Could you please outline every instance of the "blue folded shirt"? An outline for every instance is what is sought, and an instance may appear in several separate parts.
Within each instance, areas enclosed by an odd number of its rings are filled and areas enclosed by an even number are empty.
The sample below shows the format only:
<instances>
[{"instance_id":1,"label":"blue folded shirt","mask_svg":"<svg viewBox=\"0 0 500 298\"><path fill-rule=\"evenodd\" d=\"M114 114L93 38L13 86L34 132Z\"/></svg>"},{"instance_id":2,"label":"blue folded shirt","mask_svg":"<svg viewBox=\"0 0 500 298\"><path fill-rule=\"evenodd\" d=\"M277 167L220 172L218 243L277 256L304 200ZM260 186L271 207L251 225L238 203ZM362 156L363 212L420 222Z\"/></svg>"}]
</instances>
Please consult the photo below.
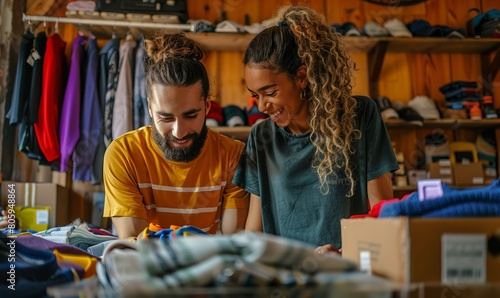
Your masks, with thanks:
<instances>
[{"instance_id":1,"label":"blue folded shirt","mask_svg":"<svg viewBox=\"0 0 500 298\"><path fill-rule=\"evenodd\" d=\"M395 217L400 216L423 217L475 217L500 216L500 180L496 179L491 184L485 187L477 188L457 189L444 184L443 189L444 193L442 197L423 201L419 201L418 192L413 193L405 199L398 202L384 204L380 212L379 217Z\"/></svg>"}]
</instances>

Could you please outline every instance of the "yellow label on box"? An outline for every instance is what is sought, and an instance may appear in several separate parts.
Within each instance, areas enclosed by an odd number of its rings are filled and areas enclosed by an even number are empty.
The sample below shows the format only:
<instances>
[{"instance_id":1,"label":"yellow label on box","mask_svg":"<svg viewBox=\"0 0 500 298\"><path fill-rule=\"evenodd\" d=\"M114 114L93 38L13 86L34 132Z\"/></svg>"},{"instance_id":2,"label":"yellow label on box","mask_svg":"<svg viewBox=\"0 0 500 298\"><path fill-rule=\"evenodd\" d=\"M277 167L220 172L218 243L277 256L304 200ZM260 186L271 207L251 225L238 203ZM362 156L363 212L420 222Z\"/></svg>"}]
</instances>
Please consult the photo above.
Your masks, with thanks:
<instances>
[{"instance_id":1,"label":"yellow label on box","mask_svg":"<svg viewBox=\"0 0 500 298\"><path fill-rule=\"evenodd\" d=\"M49 226L49 215L50 207L23 207L16 206L14 209L16 218L19 222L21 230L33 230L38 232L40 231L47 230Z\"/></svg>"}]
</instances>

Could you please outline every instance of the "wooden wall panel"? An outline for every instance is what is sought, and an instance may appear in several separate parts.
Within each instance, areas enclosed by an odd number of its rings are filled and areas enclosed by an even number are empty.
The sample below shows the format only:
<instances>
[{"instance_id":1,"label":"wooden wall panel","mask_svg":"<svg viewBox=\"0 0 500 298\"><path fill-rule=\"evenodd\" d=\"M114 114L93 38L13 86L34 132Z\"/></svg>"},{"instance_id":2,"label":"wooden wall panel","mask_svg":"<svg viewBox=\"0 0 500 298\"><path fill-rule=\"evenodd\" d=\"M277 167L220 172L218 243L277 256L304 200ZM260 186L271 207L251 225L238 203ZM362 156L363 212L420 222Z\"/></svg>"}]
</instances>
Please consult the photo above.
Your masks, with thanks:
<instances>
[{"instance_id":1,"label":"wooden wall panel","mask_svg":"<svg viewBox=\"0 0 500 298\"><path fill-rule=\"evenodd\" d=\"M406 170L413 169L416 167L419 156L419 151L416 150L418 147L416 143L418 130L409 128L388 128L388 132L396 152L402 152L404 156Z\"/></svg>"},{"instance_id":2,"label":"wooden wall panel","mask_svg":"<svg viewBox=\"0 0 500 298\"><path fill-rule=\"evenodd\" d=\"M380 81L379 82L379 94L387 97L392 101L398 101L406 104L412 97L411 80L411 70L409 67L409 55L402 53L394 53L392 54L387 54L384 60L384 64L382 68Z\"/></svg>"},{"instance_id":3,"label":"wooden wall panel","mask_svg":"<svg viewBox=\"0 0 500 298\"><path fill-rule=\"evenodd\" d=\"M452 54L450 68L452 80L464 80L481 82L481 68L479 55ZM446 0L448 4L447 13L447 20L450 27L459 27L466 28L466 23L469 18L468 10L472 7L480 7L481 1L479 0L466 0L460 1Z\"/></svg>"},{"instance_id":4,"label":"wooden wall panel","mask_svg":"<svg viewBox=\"0 0 500 298\"><path fill-rule=\"evenodd\" d=\"M249 94L246 88L243 77L243 66L242 61L243 57L243 53L238 51L233 51L231 52L227 52L220 56L219 67L220 76L218 78L220 82L220 89L217 96L218 100L222 106L233 104L243 107L247 104L247 98ZM233 75L225 75L230 72Z\"/></svg>"},{"instance_id":5,"label":"wooden wall panel","mask_svg":"<svg viewBox=\"0 0 500 298\"><path fill-rule=\"evenodd\" d=\"M450 64L450 58L449 54L415 54L413 55L409 55L409 60L411 60L411 86L412 90L411 94L412 98L418 95L426 95L435 100L442 106L444 106L444 95L439 91L439 87L451 81Z\"/></svg>"},{"instance_id":6,"label":"wooden wall panel","mask_svg":"<svg viewBox=\"0 0 500 298\"><path fill-rule=\"evenodd\" d=\"M215 52L207 52L207 56L206 60L202 61L206 68L211 88L210 92L212 97L211 99L217 101L217 102L221 101L217 98L217 95L221 87L219 77L220 73L218 68L219 62L219 53Z\"/></svg>"},{"instance_id":7,"label":"wooden wall panel","mask_svg":"<svg viewBox=\"0 0 500 298\"><path fill-rule=\"evenodd\" d=\"M31 15L46 15L53 16L58 15L58 12L65 8L67 2L71 2L73 1L55 0L26 0L26 14Z\"/></svg>"},{"instance_id":8,"label":"wooden wall panel","mask_svg":"<svg viewBox=\"0 0 500 298\"><path fill-rule=\"evenodd\" d=\"M446 1L440 0L428 0L425 4L425 13L415 17L420 18L427 20L430 24L435 25L448 25L447 10L447 5Z\"/></svg>"},{"instance_id":9,"label":"wooden wall panel","mask_svg":"<svg viewBox=\"0 0 500 298\"><path fill-rule=\"evenodd\" d=\"M292 4L292 0L259 0L260 4L260 22L264 21L265 20L273 18L278 8L284 5L288 5Z\"/></svg>"},{"instance_id":10,"label":"wooden wall panel","mask_svg":"<svg viewBox=\"0 0 500 298\"><path fill-rule=\"evenodd\" d=\"M363 8L367 21L374 20L381 24L393 18L397 18L406 23L411 21L416 16L425 16L426 12L426 3L408 6L390 6L390 7L372 4L363 1ZM359 1L351 1L354 2L361 2Z\"/></svg>"},{"instance_id":11,"label":"wooden wall panel","mask_svg":"<svg viewBox=\"0 0 500 298\"><path fill-rule=\"evenodd\" d=\"M221 1L207 0L196 0L196 2L188 1L187 5L188 11L188 17L193 20L200 19L206 20L215 23L216 21L220 21L221 17L221 13L222 7Z\"/></svg>"},{"instance_id":12,"label":"wooden wall panel","mask_svg":"<svg viewBox=\"0 0 500 298\"><path fill-rule=\"evenodd\" d=\"M499 71L496 77L492 78L493 86L492 84L492 89L494 96L494 100L495 106L496 108L500 108L500 71ZM484 12L494 8L499 9L500 9L500 4L498 0L482 0L481 3L481 10ZM493 53L491 59L493 59L493 55L497 53ZM499 162L499 166L500 168L500 164Z\"/></svg>"},{"instance_id":13,"label":"wooden wall panel","mask_svg":"<svg viewBox=\"0 0 500 298\"><path fill-rule=\"evenodd\" d=\"M223 8L227 15L227 19L236 22L236 23L244 25L246 21L245 16L247 15L249 19L249 24L256 22L260 19L260 13L259 15L260 9L259 0L225 0L224 3Z\"/></svg>"},{"instance_id":14,"label":"wooden wall panel","mask_svg":"<svg viewBox=\"0 0 500 298\"><path fill-rule=\"evenodd\" d=\"M327 10L326 9L326 3L324 2L331 2L328 0L297 0L293 2L296 4L307 6L313 9L326 15Z\"/></svg>"},{"instance_id":15,"label":"wooden wall panel","mask_svg":"<svg viewBox=\"0 0 500 298\"><path fill-rule=\"evenodd\" d=\"M450 54L412 54L410 57L411 64L410 68L412 69L411 74L412 97L419 95L426 95L438 102L440 106L445 106L444 101L444 97L439 91L439 87L447 83L451 80L450 67ZM433 25L447 25L446 2L439 0L428 0L425 5L424 13L415 13L412 20L419 19L424 19Z\"/></svg>"},{"instance_id":16,"label":"wooden wall panel","mask_svg":"<svg viewBox=\"0 0 500 298\"><path fill-rule=\"evenodd\" d=\"M354 83L353 90L353 95L365 95L365 96L369 94L368 75L367 76L368 70L368 65L367 58L366 54L362 53L351 53L351 58L356 64L356 70L352 73L354 74L353 83Z\"/></svg>"},{"instance_id":17,"label":"wooden wall panel","mask_svg":"<svg viewBox=\"0 0 500 298\"><path fill-rule=\"evenodd\" d=\"M363 12L363 2L359 1L347 1L336 0L332 1L326 1L327 22L332 23L337 23L342 24L346 22L353 22L360 30L364 24L365 18L362 12Z\"/></svg>"}]
</instances>

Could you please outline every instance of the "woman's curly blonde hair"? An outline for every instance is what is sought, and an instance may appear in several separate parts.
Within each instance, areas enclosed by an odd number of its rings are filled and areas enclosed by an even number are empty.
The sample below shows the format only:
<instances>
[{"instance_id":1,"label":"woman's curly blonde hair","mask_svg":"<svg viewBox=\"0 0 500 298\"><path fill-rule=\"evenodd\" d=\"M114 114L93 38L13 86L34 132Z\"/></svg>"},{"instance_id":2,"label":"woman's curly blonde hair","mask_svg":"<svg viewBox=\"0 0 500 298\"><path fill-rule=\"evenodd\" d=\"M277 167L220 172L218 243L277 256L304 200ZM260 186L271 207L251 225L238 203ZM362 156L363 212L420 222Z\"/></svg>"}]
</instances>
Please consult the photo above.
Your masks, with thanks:
<instances>
[{"instance_id":1,"label":"woman's curly blonde hair","mask_svg":"<svg viewBox=\"0 0 500 298\"><path fill-rule=\"evenodd\" d=\"M350 182L350 189L347 196L353 196L356 180L352 171L354 164L351 158L355 150L353 142L361 137L361 133L356 127L356 114L357 102L352 96L352 84L351 80L354 63L350 59L349 55L340 40L339 35L332 30L322 15L307 7L295 6L286 6L279 10L276 17L277 26L267 28L254 38L245 54L244 64L250 64L287 73L292 79L301 65L307 66L308 85L306 89L306 96L310 117L311 134L310 138L315 147L315 152L312 166L317 172L320 181L321 189L325 195L329 192L329 176L336 173L335 169L343 169Z\"/></svg>"}]
</instances>

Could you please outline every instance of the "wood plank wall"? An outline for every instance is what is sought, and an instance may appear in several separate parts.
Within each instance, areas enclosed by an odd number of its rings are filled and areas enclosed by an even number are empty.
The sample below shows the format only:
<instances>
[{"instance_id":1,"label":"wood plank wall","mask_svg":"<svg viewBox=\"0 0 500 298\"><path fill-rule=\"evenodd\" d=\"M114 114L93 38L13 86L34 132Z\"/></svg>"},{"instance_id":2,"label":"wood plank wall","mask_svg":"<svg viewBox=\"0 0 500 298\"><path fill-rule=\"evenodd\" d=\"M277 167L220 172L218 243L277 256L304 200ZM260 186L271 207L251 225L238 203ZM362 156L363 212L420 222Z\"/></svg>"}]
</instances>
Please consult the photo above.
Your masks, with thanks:
<instances>
[{"instance_id":1,"label":"wood plank wall","mask_svg":"<svg viewBox=\"0 0 500 298\"><path fill-rule=\"evenodd\" d=\"M419 18L428 20L432 24L461 28L465 28L467 20L475 13L468 13L469 8L476 7L484 11L500 7L497 0L430 0L417 5L402 7L388 7L372 4L358 0L349 1L335 0L311 0L305 1L271 0L188 0L189 17L193 19L204 19L215 22L221 19L221 14L224 10L228 19L243 24L247 15L251 23L261 22L272 17L277 7L286 4L304 4L324 13L329 23L343 23L349 21L354 23L360 28L367 22L372 20L382 23L391 18L397 18L407 23ZM479 55L453 54L417 54L391 53L386 56L383 64L379 86L380 94L394 101L407 102L417 95L428 95L439 102L444 104L444 97L437 88L452 80L470 80L482 83ZM235 104L243 106L248 96L243 77L243 68L242 64L243 52L238 51L208 52L208 58L205 62L212 82L213 94L222 105ZM66 1L27 0L27 14L64 16ZM365 53L351 53L358 67L355 77L356 85L353 91L357 94L368 94L368 85L367 62ZM67 24L59 24L59 32L69 43L77 34L75 26ZM497 78L493 87L494 94L500 94L500 84ZM496 100L496 105L500 108L500 100ZM68 56L71 48L67 47Z\"/></svg>"},{"instance_id":2,"label":"wood plank wall","mask_svg":"<svg viewBox=\"0 0 500 298\"><path fill-rule=\"evenodd\" d=\"M286 4L304 4L324 13L329 23L343 23L350 20L360 28L367 22L373 20L381 23L395 17L407 23L420 18L428 20L431 24L465 28L467 20L472 16L468 13L469 8L476 7L483 11L500 7L498 0L429 0L424 3L403 7L386 7L372 4L358 0L307 0L303 1L277 0L188 0L189 17L193 19L203 19L215 22L221 19L221 12L225 11L227 19L243 24L247 15L251 23L258 22L271 18L277 7ZM442 85L453 80L472 80L482 84L479 55L452 54L419 54L389 53L385 58L379 83L380 94L387 96L390 100L406 103L416 95L428 95L443 105L444 97L437 89ZM223 105L234 104L244 107L248 96L245 86L242 63L243 51L225 51L223 52L209 52L206 64L212 83L212 93L216 101ZM80 217L88 220L91 212L90 206L92 192L103 188L98 186L92 186L85 183L72 182L73 191L71 209L72 217ZM400 150L405 151L407 159L413 163L419 153L413 149L426 132L393 130L389 134ZM26 0L26 13L34 15L65 16L65 5L72 1L56 0ZM351 53L352 58L356 61L358 70L355 74L356 85L354 89L355 94L368 95L367 57L365 53ZM69 24L59 24L59 34L70 44L77 34L77 28ZM495 105L500 108L500 83L497 75L492 86L495 96ZM54 24L47 24L49 32L53 32ZM66 50L69 59L71 49L69 45ZM100 44L104 44L107 40L100 40Z\"/></svg>"}]
</instances>

